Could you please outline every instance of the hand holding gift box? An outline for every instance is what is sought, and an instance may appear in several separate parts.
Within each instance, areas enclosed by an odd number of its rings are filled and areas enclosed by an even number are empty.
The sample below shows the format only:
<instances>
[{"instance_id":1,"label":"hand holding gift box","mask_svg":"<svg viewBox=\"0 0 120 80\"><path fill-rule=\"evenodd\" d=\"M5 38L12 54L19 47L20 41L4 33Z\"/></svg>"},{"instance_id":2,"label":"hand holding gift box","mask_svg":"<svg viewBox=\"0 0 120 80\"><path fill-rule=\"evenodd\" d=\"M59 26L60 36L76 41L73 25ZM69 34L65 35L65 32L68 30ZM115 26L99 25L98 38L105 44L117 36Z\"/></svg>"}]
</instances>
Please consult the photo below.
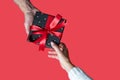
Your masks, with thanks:
<instances>
[{"instance_id":1,"label":"hand holding gift box","mask_svg":"<svg viewBox=\"0 0 120 80\"><path fill-rule=\"evenodd\" d=\"M66 20L62 18L62 16L58 14L59 15L54 16L40 12L36 12L36 14L35 14L32 26L31 25L30 30L28 38L29 41L39 45L39 50L44 50L45 47L47 47L51 48L50 42L52 41L58 45L60 44L60 40L61 40L64 29L66 22Z\"/></svg>"},{"instance_id":2,"label":"hand holding gift box","mask_svg":"<svg viewBox=\"0 0 120 80\"><path fill-rule=\"evenodd\" d=\"M56 43L58 45L59 45L62 35L63 31L65 26L66 20L61 17L60 15L54 16L39 12L39 11L36 7L31 4L30 0L14 0L15 2L23 12L25 16L25 26L26 32L28 35L28 39L29 41L40 45L40 49L39 47L40 50L44 50L45 47L49 47L49 48L51 47L50 42L52 41Z\"/></svg>"}]
</instances>

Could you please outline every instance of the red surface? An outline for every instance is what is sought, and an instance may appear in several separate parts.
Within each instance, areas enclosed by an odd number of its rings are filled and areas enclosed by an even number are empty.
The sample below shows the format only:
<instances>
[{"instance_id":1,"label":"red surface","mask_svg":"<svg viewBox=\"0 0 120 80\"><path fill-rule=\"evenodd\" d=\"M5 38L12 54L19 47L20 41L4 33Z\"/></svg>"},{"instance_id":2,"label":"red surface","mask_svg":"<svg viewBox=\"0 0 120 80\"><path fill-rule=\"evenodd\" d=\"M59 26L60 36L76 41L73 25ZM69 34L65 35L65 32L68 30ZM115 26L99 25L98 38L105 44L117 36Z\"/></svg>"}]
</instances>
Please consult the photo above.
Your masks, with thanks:
<instances>
[{"instance_id":1,"label":"red surface","mask_svg":"<svg viewBox=\"0 0 120 80\"><path fill-rule=\"evenodd\" d=\"M50 14L55 15L58 13L62 15L63 15L63 17L67 18L68 22L62 40L64 42L67 44L70 54L71 59L74 64L81 67L83 70L95 80L120 80L119 73L120 75L120 62L119 64L120 56L120 4L119 0L50 0L31 0L35 6L36 6L42 11ZM35 45L31 43L26 42L26 34L25 32L23 22L24 24L24 15L19 9L13 2L12 0L0 0L0 34L0 80L42 80L40 79L47 80L68 80L68 78L66 72L62 70L57 60L49 59L47 56L47 50L44 52L39 52L38 50L38 46Z\"/></svg>"}]
</instances>

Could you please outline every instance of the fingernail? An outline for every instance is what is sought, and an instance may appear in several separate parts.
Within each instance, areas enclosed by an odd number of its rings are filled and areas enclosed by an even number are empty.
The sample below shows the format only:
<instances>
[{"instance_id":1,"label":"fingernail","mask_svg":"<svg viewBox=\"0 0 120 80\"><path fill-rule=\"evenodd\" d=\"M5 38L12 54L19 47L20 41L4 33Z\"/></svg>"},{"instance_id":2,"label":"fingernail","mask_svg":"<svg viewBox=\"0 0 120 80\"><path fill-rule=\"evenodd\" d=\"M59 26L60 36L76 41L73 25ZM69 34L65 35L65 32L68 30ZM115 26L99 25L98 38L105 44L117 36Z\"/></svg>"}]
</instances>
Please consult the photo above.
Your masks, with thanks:
<instances>
[{"instance_id":1,"label":"fingernail","mask_svg":"<svg viewBox=\"0 0 120 80\"><path fill-rule=\"evenodd\" d=\"M54 42L51 42L51 45L54 45Z\"/></svg>"}]
</instances>

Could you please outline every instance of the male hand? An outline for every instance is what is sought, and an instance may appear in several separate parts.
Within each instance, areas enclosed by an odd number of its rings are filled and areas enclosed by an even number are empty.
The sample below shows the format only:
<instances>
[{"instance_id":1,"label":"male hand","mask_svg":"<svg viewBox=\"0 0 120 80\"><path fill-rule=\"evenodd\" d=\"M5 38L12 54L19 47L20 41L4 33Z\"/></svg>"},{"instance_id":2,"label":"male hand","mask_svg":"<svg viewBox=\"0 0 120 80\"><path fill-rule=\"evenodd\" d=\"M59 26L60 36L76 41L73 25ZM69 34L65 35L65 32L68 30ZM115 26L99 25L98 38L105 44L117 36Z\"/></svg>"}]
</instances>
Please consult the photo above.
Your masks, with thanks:
<instances>
[{"instance_id":1,"label":"male hand","mask_svg":"<svg viewBox=\"0 0 120 80\"><path fill-rule=\"evenodd\" d=\"M34 16L36 12L36 11L40 11L35 7L34 7L30 1L31 0L14 0L14 1L19 7L24 14L25 21L24 24L27 35L29 34L29 29L32 24L34 17Z\"/></svg>"},{"instance_id":2,"label":"male hand","mask_svg":"<svg viewBox=\"0 0 120 80\"><path fill-rule=\"evenodd\" d=\"M37 11L34 10L27 12L24 14L25 20L24 24L27 35L29 34L29 30L31 25L32 25L34 17L34 16L36 12Z\"/></svg>"}]
</instances>

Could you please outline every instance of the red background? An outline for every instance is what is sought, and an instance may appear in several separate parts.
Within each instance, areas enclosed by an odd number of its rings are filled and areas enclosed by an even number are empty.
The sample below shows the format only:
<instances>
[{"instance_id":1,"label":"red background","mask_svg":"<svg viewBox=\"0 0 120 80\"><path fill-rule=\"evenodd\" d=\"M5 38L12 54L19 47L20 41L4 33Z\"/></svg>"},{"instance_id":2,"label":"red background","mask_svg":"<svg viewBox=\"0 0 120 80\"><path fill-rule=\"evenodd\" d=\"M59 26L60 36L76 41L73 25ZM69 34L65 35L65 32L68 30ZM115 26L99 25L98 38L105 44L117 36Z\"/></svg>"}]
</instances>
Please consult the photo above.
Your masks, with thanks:
<instances>
[{"instance_id":1,"label":"red background","mask_svg":"<svg viewBox=\"0 0 120 80\"><path fill-rule=\"evenodd\" d=\"M120 56L120 4L119 0L31 0L33 4L37 7L42 11L50 14L55 15L59 13L68 20L68 23L65 29L62 41L65 42L69 50L69 53L72 61L75 65L80 67L89 75L95 80L120 80L119 73L120 75L120 62L119 64ZM26 41L27 36L26 35L23 23L24 23L24 16L23 14L18 7L14 4L12 0L0 0L0 80L42 80L40 79L47 80L68 80L67 73L63 70L61 68L58 62L58 61L51 59L47 57L47 50L44 51L46 52L39 52L38 50L38 46L35 45Z\"/></svg>"}]
</instances>

